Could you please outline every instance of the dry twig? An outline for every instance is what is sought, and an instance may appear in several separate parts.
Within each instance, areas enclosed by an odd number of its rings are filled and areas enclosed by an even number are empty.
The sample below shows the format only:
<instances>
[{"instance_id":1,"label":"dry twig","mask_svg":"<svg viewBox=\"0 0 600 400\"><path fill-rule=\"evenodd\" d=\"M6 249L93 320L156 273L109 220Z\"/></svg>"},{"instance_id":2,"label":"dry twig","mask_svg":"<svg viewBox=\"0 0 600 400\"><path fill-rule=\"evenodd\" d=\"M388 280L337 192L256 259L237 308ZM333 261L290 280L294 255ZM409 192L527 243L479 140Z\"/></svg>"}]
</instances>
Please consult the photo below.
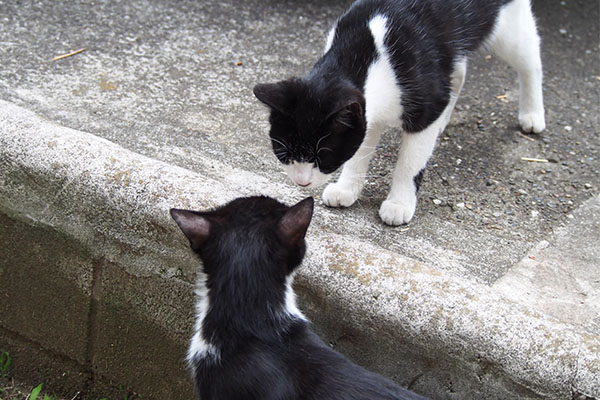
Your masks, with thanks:
<instances>
[{"instance_id":1,"label":"dry twig","mask_svg":"<svg viewBox=\"0 0 600 400\"><path fill-rule=\"evenodd\" d=\"M535 139L524 134L518 131L515 132L520 135L522 137L530 141L535 142Z\"/></svg>"},{"instance_id":2,"label":"dry twig","mask_svg":"<svg viewBox=\"0 0 600 400\"><path fill-rule=\"evenodd\" d=\"M86 48L83 48L64 54L54 57L51 61L52 62L66 58L80 53L86 50Z\"/></svg>"},{"instance_id":3,"label":"dry twig","mask_svg":"<svg viewBox=\"0 0 600 400\"><path fill-rule=\"evenodd\" d=\"M523 161L530 162L544 163L548 163L550 161L546 159L531 158L525 157L521 157L522 162Z\"/></svg>"}]
</instances>

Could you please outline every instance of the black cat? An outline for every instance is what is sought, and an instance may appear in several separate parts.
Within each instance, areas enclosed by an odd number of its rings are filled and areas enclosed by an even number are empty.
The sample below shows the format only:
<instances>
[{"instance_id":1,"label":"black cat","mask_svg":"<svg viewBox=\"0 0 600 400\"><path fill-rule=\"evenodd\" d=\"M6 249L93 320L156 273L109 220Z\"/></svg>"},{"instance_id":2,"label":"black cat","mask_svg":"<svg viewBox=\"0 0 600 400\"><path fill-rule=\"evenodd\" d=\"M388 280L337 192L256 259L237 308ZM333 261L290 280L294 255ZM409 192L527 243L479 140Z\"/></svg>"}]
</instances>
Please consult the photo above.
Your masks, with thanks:
<instances>
[{"instance_id":1,"label":"black cat","mask_svg":"<svg viewBox=\"0 0 600 400\"><path fill-rule=\"evenodd\" d=\"M308 197L291 208L267 196L237 199L213 211L200 212L172 209L171 214L190 242L191 247L203 260L203 271L198 279L195 333L189 347L188 360L195 377L201 400L337 400L424 399L420 396L398 386L389 380L357 366L327 346L310 330L309 323L296 306L292 284L294 273L304 257L306 247L304 238L312 217L313 199Z\"/></svg>"},{"instance_id":2,"label":"black cat","mask_svg":"<svg viewBox=\"0 0 600 400\"><path fill-rule=\"evenodd\" d=\"M315 187L327 182L333 172L344 165L338 181L327 186L322 197L324 204L334 207L348 207L356 201L363 187L369 164L382 133L386 127L394 127L404 131L389 195L381 206L379 214L385 223L395 225L410 222L416 207L416 193L424 169L433 151L437 137L448 123L466 75L467 56L484 46L517 70L520 84L519 121L524 132L541 132L545 127L542 88L542 70L537 30L528 0L359 0L339 19L329 34L323 56L306 76L269 84L259 84L253 89L257 98L270 107L271 138L273 150L292 180L300 186Z\"/></svg>"}]
</instances>

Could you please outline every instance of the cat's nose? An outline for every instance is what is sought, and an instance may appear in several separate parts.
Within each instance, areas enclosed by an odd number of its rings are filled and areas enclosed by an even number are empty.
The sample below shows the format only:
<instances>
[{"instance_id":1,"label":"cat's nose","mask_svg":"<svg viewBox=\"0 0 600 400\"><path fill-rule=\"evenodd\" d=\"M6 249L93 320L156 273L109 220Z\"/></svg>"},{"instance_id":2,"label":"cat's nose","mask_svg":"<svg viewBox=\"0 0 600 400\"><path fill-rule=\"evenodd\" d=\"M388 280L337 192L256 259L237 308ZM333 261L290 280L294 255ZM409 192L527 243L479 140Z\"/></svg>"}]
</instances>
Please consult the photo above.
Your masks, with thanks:
<instances>
[{"instance_id":1,"label":"cat's nose","mask_svg":"<svg viewBox=\"0 0 600 400\"><path fill-rule=\"evenodd\" d=\"M298 185L304 187L310 186L312 182L311 181L311 177L310 175L308 176L300 175L293 178L294 182Z\"/></svg>"},{"instance_id":2,"label":"cat's nose","mask_svg":"<svg viewBox=\"0 0 600 400\"><path fill-rule=\"evenodd\" d=\"M299 186L306 187L312 184L313 175L312 170L313 166L311 165L313 164L305 163L294 162L288 170L288 174L293 181Z\"/></svg>"}]
</instances>

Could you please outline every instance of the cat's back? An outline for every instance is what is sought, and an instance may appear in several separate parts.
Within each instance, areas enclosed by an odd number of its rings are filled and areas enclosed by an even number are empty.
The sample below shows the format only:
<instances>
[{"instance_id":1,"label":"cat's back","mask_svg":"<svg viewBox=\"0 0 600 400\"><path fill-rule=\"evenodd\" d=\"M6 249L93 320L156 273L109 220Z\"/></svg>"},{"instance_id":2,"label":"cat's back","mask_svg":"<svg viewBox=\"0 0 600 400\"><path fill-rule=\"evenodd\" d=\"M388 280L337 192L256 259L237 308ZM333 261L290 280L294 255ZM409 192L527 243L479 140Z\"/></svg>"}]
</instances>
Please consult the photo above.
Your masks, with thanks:
<instances>
[{"instance_id":1,"label":"cat's back","mask_svg":"<svg viewBox=\"0 0 600 400\"><path fill-rule=\"evenodd\" d=\"M336 37L344 39L351 39L354 34L367 32L369 22L376 16L380 16L385 19L389 30L388 36L394 36L395 41L399 38L398 33L404 34L407 38L422 39L433 38L444 41L451 41L467 50L474 50L491 30L501 7L515 0L357 0L337 22ZM389 44L409 45L409 42L401 43L388 40Z\"/></svg>"},{"instance_id":2,"label":"cat's back","mask_svg":"<svg viewBox=\"0 0 600 400\"><path fill-rule=\"evenodd\" d=\"M457 63L481 47L492 34L502 7L510 2L527 0L359 0L353 4L347 12L340 17L329 35L325 54L311 72L310 76L342 76L364 91L367 107L367 119L382 121L390 125L397 124L399 119L403 129L408 132L420 132L440 117L450 98L451 75ZM370 68L381 59L382 68ZM397 106L399 98L402 107Z\"/></svg>"},{"instance_id":3,"label":"cat's back","mask_svg":"<svg viewBox=\"0 0 600 400\"><path fill-rule=\"evenodd\" d=\"M301 398L307 400L336 400L340 399L351 400L425 400L426 398L409 391L399 386L387 378L369 371L351 362L345 357L322 342L306 325L293 340L294 344L291 357L296 368L297 385L303 388Z\"/></svg>"},{"instance_id":4,"label":"cat's back","mask_svg":"<svg viewBox=\"0 0 600 400\"><path fill-rule=\"evenodd\" d=\"M215 390L210 399L280 400L284 399L295 400L422 400L427 399L397 385L389 379L369 371L351 362L345 357L328 346L311 330L308 323L304 321L296 321L278 340L258 341L249 342L240 348L232 359L210 367L221 371L216 374L210 372L202 377L200 381L209 382L210 390ZM262 382L256 386L251 382ZM220 381L223 376L228 378Z\"/></svg>"}]
</instances>

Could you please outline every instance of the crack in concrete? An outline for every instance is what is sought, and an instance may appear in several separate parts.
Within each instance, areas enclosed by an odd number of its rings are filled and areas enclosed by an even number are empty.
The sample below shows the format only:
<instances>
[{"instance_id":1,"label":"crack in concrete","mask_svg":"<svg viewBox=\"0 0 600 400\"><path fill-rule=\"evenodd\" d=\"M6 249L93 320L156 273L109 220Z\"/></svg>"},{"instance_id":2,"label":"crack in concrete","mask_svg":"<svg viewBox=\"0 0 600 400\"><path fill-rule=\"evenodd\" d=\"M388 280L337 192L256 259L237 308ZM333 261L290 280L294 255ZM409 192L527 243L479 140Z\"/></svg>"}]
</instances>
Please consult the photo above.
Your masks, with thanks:
<instances>
[{"instance_id":1,"label":"crack in concrete","mask_svg":"<svg viewBox=\"0 0 600 400\"><path fill-rule=\"evenodd\" d=\"M86 358L85 367L89 372L90 378L88 385L85 389L87 391L93 387L95 376L93 364L93 359L96 348L98 333L98 304L100 297L100 293L102 285L103 267L103 262L94 260L93 265L90 302L89 307L87 329Z\"/></svg>"}]
</instances>

